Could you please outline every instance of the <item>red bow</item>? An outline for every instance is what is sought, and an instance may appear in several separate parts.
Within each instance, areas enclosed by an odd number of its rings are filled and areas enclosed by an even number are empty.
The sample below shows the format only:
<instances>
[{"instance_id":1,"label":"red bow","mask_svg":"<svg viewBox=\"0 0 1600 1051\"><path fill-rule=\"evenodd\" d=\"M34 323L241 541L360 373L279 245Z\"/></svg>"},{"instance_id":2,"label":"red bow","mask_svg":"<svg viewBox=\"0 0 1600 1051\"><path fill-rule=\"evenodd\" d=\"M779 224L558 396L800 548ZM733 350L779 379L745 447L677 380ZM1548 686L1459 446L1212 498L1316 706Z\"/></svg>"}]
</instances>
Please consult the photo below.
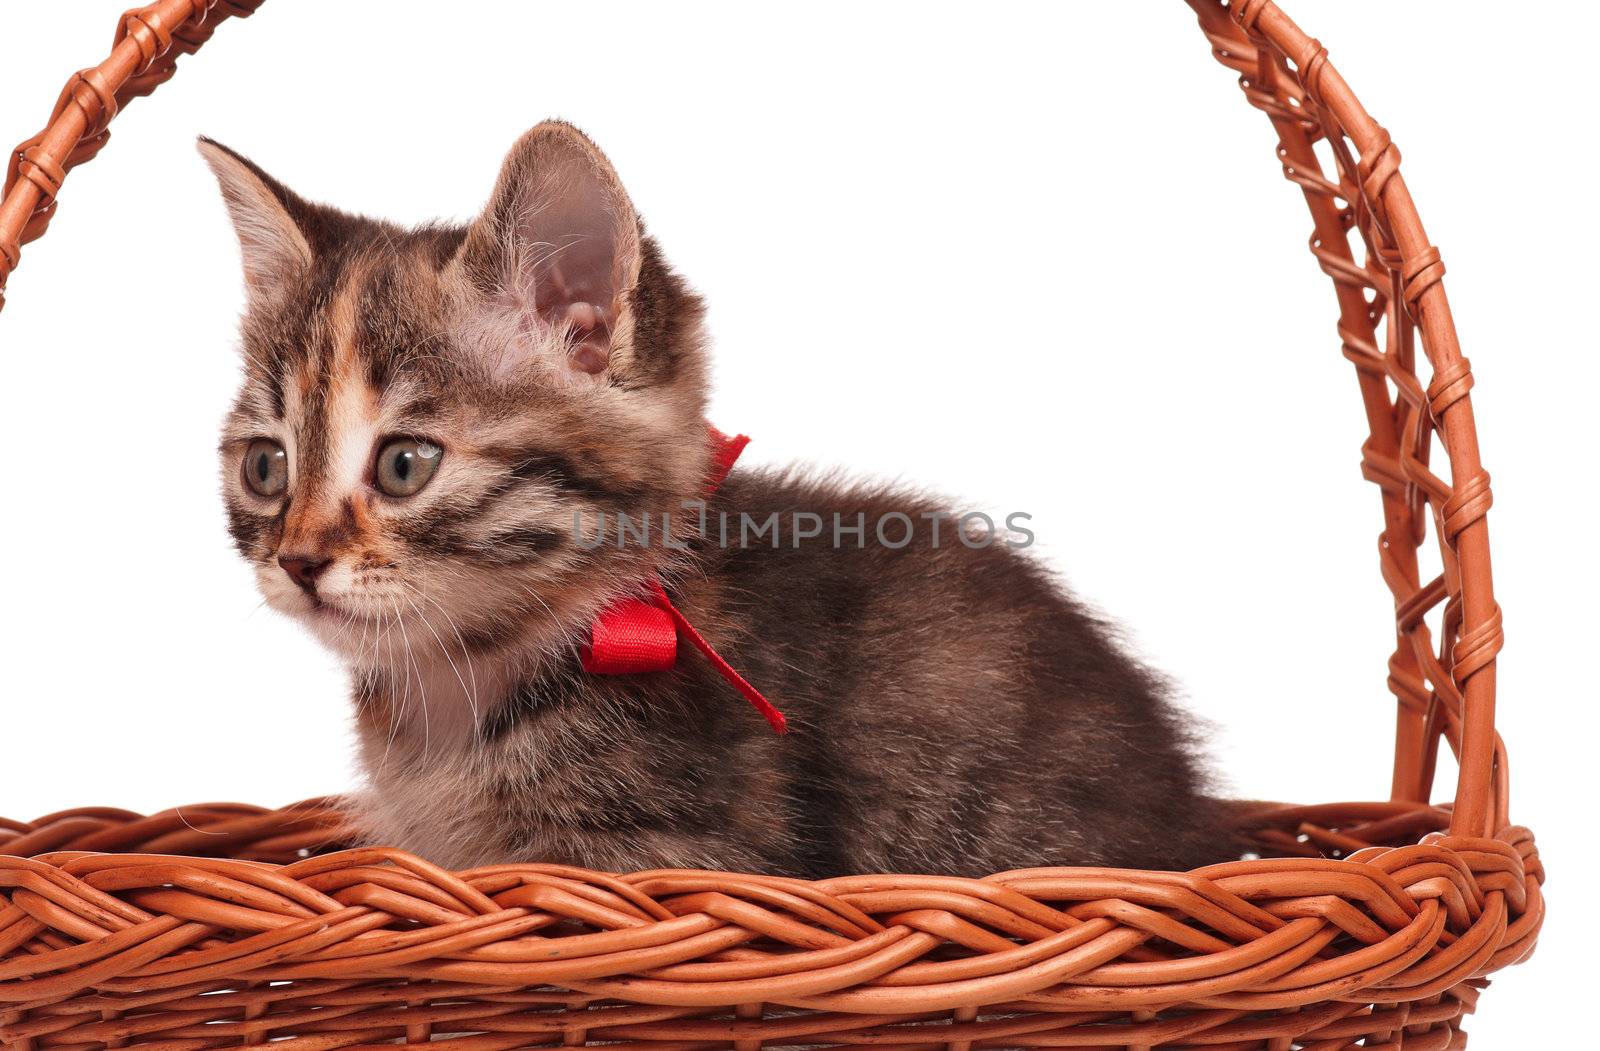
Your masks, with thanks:
<instances>
[{"instance_id":1,"label":"red bow","mask_svg":"<svg viewBox=\"0 0 1600 1051\"><path fill-rule=\"evenodd\" d=\"M787 731L786 717L724 659L672 603L658 579L652 576L646 583L648 597L624 597L603 610L592 623L590 642L579 650L583 670L595 674L624 675L668 670L675 666L678 634L682 634L713 666L768 722L779 735ZM706 490L708 496L718 488L749 441L745 435L730 437L708 426L712 449L711 471Z\"/></svg>"}]
</instances>

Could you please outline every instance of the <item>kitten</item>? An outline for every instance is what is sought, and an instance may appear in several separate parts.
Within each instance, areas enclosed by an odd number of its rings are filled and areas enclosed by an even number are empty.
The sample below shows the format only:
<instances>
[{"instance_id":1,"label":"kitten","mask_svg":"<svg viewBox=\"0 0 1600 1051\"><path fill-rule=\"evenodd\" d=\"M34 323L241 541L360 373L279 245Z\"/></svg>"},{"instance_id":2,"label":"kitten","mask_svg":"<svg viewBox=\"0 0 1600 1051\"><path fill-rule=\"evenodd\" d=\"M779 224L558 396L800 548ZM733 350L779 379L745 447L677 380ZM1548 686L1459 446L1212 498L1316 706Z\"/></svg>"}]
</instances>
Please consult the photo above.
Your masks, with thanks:
<instances>
[{"instance_id":1,"label":"kitten","mask_svg":"<svg viewBox=\"0 0 1600 1051\"><path fill-rule=\"evenodd\" d=\"M724 544L679 505L701 497L710 468L702 304L665 262L604 155L573 126L548 121L514 144L484 212L469 225L405 229L304 201L239 154L202 139L242 245L249 304L241 326L246 378L220 444L230 531L270 605L299 619L349 663L367 790L356 805L365 836L458 868L515 860L567 862L606 870L699 867L817 876L870 870L979 875L1014 867L1061 864L1183 868L1231 857L1236 849L1219 806L1203 794L1188 726L1151 674L1123 655L1103 625L1007 543L974 548L926 529L939 504L918 493L736 469L709 500L709 516L814 513L828 523L903 514L921 526L903 548L849 535ZM578 652L597 613L655 580L728 661L787 713L793 732L776 736L701 655L683 644L671 670L608 676L583 671ZM609 514L671 524L669 543L597 544L576 524Z\"/></svg>"}]
</instances>

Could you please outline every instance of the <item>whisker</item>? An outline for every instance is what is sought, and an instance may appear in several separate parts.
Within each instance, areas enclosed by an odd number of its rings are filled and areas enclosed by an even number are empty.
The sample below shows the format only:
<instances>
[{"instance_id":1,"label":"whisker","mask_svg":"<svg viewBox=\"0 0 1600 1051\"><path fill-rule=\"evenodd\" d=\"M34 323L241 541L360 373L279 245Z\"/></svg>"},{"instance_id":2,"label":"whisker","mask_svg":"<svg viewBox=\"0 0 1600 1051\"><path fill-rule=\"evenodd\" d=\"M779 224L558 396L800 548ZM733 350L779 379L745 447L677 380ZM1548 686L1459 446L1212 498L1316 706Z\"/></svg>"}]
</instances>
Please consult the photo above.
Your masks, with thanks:
<instances>
[{"instance_id":1,"label":"whisker","mask_svg":"<svg viewBox=\"0 0 1600 1051\"><path fill-rule=\"evenodd\" d=\"M426 693L426 682L416 661L403 620L403 616L397 603L391 598L391 602L395 607L396 624L400 631L406 655L412 669L416 672L418 683L420 705L423 717L424 735L423 751L425 755L431 749L431 728Z\"/></svg>"},{"instance_id":2,"label":"whisker","mask_svg":"<svg viewBox=\"0 0 1600 1051\"><path fill-rule=\"evenodd\" d=\"M420 607L407 596L402 596L417 615L419 621L434 637L468 699L474 728L478 725L478 709L475 689L470 689L450 653L448 648Z\"/></svg>"},{"instance_id":3,"label":"whisker","mask_svg":"<svg viewBox=\"0 0 1600 1051\"><path fill-rule=\"evenodd\" d=\"M441 603L429 595L421 587L408 585L402 580L401 585L407 587L422 600L431 604L444 617L460 648L462 657L466 663L470 686L464 683L464 688L468 689L473 718L474 728L478 723L479 712L478 697L478 684L474 662L459 628L447 608ZM455 671L455 662L451 660L452 668ZM458 680L461 674L457 671Z\"/></svg>"}]
</instances>

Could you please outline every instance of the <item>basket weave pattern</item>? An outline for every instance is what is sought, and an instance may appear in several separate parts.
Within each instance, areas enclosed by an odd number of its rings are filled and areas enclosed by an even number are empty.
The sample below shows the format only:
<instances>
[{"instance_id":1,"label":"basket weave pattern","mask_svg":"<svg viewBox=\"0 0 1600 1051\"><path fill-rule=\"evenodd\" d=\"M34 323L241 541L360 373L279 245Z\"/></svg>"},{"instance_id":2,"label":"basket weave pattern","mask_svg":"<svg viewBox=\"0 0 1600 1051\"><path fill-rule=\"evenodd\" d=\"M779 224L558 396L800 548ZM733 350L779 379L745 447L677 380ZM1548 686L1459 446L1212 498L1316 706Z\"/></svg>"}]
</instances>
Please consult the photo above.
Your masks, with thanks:
<instances>
[{"instance_id":1,"label":"basket weave pattern","mask_svg":"<svg viewBox=\"0 0 1600 1051\"><path fill-rule=\"evenodd\" d=\"M69 811L25 823L0 821L0 1045L15 1049L145 1047L177 1050L264 1045L300 1050L432 1041L465 1051L595 1043L665 1051L871 1044L882 1048L1123 1047L1448 1049L1465 1045L1459 1024L1493 971L1528 956L1543 917L1541 868L1528 830L1510 824L1506 755L1494 728L1494 665L1503 637L1489 570L1489 482L1479 460L1470 395L1472 375L1455 339L1438 251L1428 241L1399 170L1399 152L1311 39L1269 1L1189 0L1216 55L1275 128L1284 175L1302 190L1313 219L1311 252L1335 286L1342 351L1354 366L1370 429L1361 468L1381 491L1380 568L1395 601L1396 643L1387 681L1398 702L1391 802L1303 807L1239 806L1239 823L1257 839L1262 857L1181 873L1070 868L1015 871L981 880L870 874L814 882L716 872L665 871L618 875L533 863L450 873L394 849L345 849L337 800L315 800L279 811L216 803L146 817L111 809ZM43 232L68 169L98 151L117 108L165 80L226 16L249 14L261 0L165 0L123 16L111 57L69 81L46 129L17 149L0 202L0 291L27 241ZM1428 804L1441 739L1457 754L1460 772L1453 806ZM1432 533L1443 571L1424 583L1417 557ZM1448 464L1448 481L1429 464L1436 439Z\"/></svg>"}]
</instances>

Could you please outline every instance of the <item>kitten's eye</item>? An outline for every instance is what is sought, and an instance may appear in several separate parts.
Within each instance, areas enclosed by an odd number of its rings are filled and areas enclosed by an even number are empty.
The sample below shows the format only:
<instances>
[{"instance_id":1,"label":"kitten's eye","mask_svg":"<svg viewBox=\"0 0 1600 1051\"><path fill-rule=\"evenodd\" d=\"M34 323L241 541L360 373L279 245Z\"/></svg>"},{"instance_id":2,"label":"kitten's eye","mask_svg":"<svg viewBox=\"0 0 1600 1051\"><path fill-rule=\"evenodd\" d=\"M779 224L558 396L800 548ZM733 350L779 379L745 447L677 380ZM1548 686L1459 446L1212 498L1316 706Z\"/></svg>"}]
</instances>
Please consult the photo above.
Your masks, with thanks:
<instances>
[{"instance_id":1,"label":"kitten's eye","mask_svg":"<svg viewBox=\"0 0 1600 1051\"><path fill-rule=\"evenodd\" d=\"M406 438L389 441L379 451L376 470L376 482L379 489L387 495L398 497L410 496L421 490L433 476L442 458L442 448L423 440Z\"/></svg>"},{"instance_id":2,"label":"kitten's eye","mask_svg":"<svg viewBox=\"0 0 1600 1051\"><path fill-rule=\"evenodd\" d=\"M288 478L288 465L286 452L277 442L266 439L258 439L251 442L247 448L243 464L244 481L252 491L261 496L270 498L282 495L287 488Z\"/></svg>"}]
</instances>

